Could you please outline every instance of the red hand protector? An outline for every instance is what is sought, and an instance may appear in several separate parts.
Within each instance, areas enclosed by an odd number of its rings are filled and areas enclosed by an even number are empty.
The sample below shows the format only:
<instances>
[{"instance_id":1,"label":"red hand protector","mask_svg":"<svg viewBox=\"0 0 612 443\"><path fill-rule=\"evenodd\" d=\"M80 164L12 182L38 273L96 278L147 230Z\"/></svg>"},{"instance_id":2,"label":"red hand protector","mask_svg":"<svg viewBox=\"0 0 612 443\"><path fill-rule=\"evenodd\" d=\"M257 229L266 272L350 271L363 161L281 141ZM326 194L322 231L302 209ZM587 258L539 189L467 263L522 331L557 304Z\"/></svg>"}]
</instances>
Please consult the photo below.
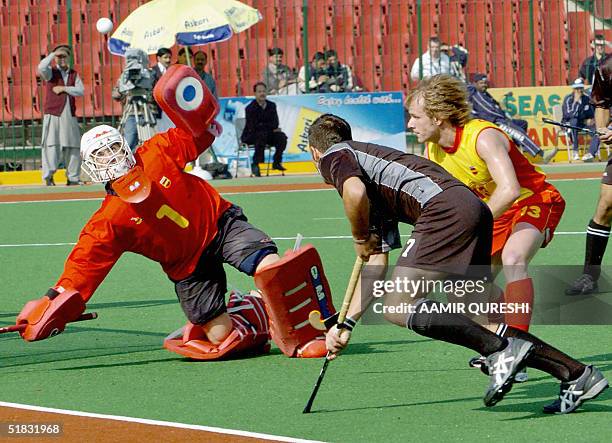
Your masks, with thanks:
<instances>
[{"instance_id":1,"label":"red hand protector","mask_svg":"<svg viewBox=\"0 0 612 443\"><path fill-rule=\"evenodd\" d=\"M177 127L182 129L198 138L209 130L209 126L219 111L219 104L195 70L185 65L172 65L157 83L153 92L156 101Z\"/></svg>"},{"instance_id":2,"label":"red hand protector","mask_svg":"<svg viewBox=\"0 0 612 443\"><path fill-rule=\"evenodd\" d=\"M34 341L41 340L56 335L64 330L67 323L77 320L85 310L85 303L77 290L64 290L52 298L46 295L39 299L28 302L17 317L16 324L26 324L27 326L24 330L19 332L22 338L27 341Z\"/></svg>"}]
</instances>

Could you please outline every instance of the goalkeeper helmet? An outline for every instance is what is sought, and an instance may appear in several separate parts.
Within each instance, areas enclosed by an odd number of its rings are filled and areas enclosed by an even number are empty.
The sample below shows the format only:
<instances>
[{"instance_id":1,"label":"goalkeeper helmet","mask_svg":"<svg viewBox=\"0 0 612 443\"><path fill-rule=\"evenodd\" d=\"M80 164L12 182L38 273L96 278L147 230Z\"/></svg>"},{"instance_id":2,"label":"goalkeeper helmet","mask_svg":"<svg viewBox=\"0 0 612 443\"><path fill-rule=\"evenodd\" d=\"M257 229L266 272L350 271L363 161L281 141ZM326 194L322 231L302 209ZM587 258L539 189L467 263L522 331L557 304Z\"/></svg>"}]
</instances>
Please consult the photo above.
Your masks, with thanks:
<instances>
[{"instance_id":1,"label":"goalkeeper helmet","mask_svg":"<svg viewBox=\"0 0 612 443\"><path fill-rule=\"evenodd\" d=\"M103 183L118 179L128 173L128 171L136 165L136 160L128 145L117 129L107 125L101 125L93 128L88 131L82 136L80 150L82 161L82 167L94 183Z\"/></svg>"}]
</instances>

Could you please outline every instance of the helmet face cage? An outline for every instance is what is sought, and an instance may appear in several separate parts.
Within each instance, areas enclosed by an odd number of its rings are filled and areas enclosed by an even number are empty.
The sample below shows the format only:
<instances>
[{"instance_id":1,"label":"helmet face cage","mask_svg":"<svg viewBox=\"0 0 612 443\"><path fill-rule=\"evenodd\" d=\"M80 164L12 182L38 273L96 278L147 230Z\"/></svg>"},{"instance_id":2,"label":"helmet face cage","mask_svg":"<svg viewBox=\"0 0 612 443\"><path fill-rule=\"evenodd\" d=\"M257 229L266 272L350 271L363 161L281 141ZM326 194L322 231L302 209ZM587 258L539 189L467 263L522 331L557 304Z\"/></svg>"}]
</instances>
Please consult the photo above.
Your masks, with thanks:
<instances>
[{"instance_id":1,"label":"helmet face cage","mask_svg":"<svg viewBox=\"0 0 612 443\"><path fill-rule=\"evenodd\" d=\"M135 158L124 139L118 134L116 134L95 142L99 146L91 148L83 160L82 167L94 183L103 183L117 179L126 174L136 163Z\"/></svg>"}]
</instances>

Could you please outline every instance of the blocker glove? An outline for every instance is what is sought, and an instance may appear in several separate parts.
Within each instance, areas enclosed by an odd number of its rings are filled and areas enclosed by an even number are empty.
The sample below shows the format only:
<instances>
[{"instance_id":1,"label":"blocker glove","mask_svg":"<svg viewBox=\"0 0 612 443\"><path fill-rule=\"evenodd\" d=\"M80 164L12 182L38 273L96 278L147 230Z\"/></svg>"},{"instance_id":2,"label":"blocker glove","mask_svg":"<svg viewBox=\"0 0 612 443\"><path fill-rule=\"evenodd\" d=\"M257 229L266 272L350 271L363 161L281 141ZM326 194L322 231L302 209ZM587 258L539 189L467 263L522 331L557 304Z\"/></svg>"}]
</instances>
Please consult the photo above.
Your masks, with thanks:
<instances>
[{"instance_id":1,"label":"blocker glove","mask_svg":"<svg viewBox=\"0 0 612 443\"><path fill-rule=\"evenodd\" d=\"M25 305L17 317L16 324L26 324L27 326L24 330L19 332L22 338L27 341L35 341L44 339L58 334L64 330L67 323L77 320L85 310L85 303L79 292L73 289L65 289L60 286L49 289L46 295L38 299L30 301Z\"/></svg>"}]
</instances>

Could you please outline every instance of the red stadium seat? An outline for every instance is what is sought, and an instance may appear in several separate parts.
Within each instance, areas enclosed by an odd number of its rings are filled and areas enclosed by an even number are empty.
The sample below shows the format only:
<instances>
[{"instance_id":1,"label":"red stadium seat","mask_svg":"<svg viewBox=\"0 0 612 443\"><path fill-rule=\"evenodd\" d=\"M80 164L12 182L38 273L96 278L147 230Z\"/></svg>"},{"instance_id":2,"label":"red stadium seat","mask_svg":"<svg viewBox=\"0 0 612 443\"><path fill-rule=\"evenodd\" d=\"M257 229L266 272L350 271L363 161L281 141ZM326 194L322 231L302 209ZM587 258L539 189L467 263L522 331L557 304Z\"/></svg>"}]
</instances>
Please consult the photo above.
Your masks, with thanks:
<instances>
[{"instance_id":1,"label":"red stadium seat","mask_svg":"<svg viewBox=\"0 0 612 443\"><path fill-rule=\"evenodd\" d=\"M94 96L96 109L96 113L100 112L99 113L104 116L116 116L120 117L122 114L122 106L120 102L116 101L111 98L112 85L94 85Z\"/></svg>"},{"instance_id":2,"label":"red stadium seat","mask_svg":"<svg viewBox=\"0 0 612 443\"><path fill-rule=\"evenodd\" d=\"M105 65L101 66L96 77L96 83L100 85L111 85L111 88L114 87L122 72L122 67L118 63L113 65Z\"/></svg>"},{"instance_id":3,"label":"red stadium seat","mask_svg":"<svg viewBox=\"0 0 612 443\"><path fill-rule=\"evenodd\" d=\"M489 32L489 28L487 27L488 19L487 9L483 3L477 2L468 2L466 6L466 12L465 16L466 22L466 47L470 52L468 59L467 72L473 73L478 72L486 73L488 67L487 59L489 56L489 51L485 44L487 40Z\"/></svg>"},{"instance_id":4,"label":"red stadium seat","mask_svg":"<svg viewBox=\"0 0 612 443\"><path fill-rule=\"evenodd\" d=\"M31 85L35 86L40 82L38 78L38 73L29 66L25 67L21 67L11 68L8 73L8 77L12 85Z\"/></svg>"},{"instance_id":5,"label":"red stadium seat","mask_svg":"<svg viewBox=\"0 0 612 443\"><path fill-rule=\"evenodd\" d=\"M586 12L567 12L567 18L568 34L569 60L570 66L574 66L574 72L571 73L572 77L578 75L578 70L583 60L593 53L589 45L594 36L591 30L590 21L590 13Z\"/></svg>"},{"instance_id":6,"label":"red stadium seat","mask_svg":"<svg viewBox=\"0 0 612 443\"><path fill-rule=\"evenodd\" d=\"M26 14L27 16L27 7L22 6L18 5L13 5L4 8L1 15L2 19L2 26L17 26L20 28L27 25Z\"/></svg>"},{"instance_id":7,"label":"red stadium seat","mask_svg":"<svg viewBox=\"0 0 612 443\"><path fill-rule=\"evenodd\" d=\"M11 46L15 48L19 46L20 42L19 41L19 28L16 26L0 26L0 45L5 46Z\"/></svg>"},{"instance_id":8,"label":"red stadium seat","mask_svg":"<svg viewBox=\"0 0 612 443\"><path fill-rule=\"evenodd\" d=\"M39 94L39 90L37 87L30 84L15 84L10 87L8 98L8 108L16 120L27 120L40 119L42 118Z\"/></svg>"},{"instance_id":9,"label":"red stadium seat","mask_svg":"<svg viewBox=\"0 0 612 443\"><path fill-rule=\"evenodd\" d=\"M46 56L40 49L38 45L33 45L29 46L23 46L17 49L17 66L26 67L30 67L34 70L36 70L38 65L42 59Z\"/></svg>"},{"instance_id":10,"label":"red stadium seat","mask_svg":"<svg viewBox=\"0 0 612 443\"><path fill-rule=\"evenodd\" d=\"M440 21L439 36L442 40L450 45L458 43L463 43L465 39L465 13L467 4L467 0L440 0Z\"/></svg>"},{"instance_id":11,"label":"red stadium seat","mask_svg":"<svg viewBox=\"0 0 612 443\"><path fill-rule=\"evenodd\" d=\"M46 23L31 27L23 27L23 44L37 44L41 47L46 47L51 43L50 29Z\"/></svg>"}]
</instances>

